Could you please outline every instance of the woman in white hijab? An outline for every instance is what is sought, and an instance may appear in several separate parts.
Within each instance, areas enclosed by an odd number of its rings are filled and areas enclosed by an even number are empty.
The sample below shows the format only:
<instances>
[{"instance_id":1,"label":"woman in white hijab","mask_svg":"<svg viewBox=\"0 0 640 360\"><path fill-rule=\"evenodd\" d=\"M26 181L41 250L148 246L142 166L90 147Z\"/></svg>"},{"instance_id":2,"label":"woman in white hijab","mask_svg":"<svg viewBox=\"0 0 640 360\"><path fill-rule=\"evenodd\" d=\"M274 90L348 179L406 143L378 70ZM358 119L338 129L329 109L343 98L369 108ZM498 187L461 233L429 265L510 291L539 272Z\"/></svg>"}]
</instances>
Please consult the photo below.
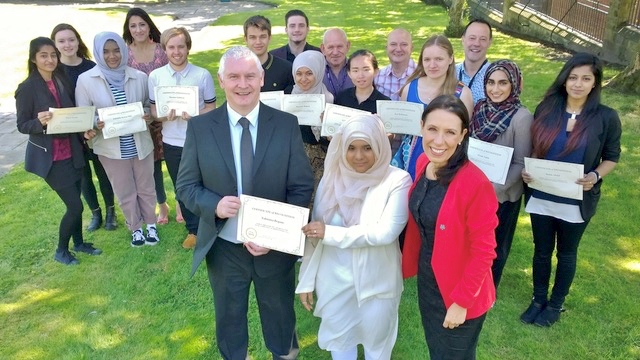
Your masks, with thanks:
<instances>
[{"instance_id":1,"label":"woman in white hijab","mask_svg":"<svg viewBox=\"0 0 640 360\"><path fill-rule=\"evenodd\" d=\"M153 143L147 127L142 131L113 137L105 136L104 123L100 118L97 123L99 131L93 141L93 148L107 174L124 215L127 226L132 233L131 246L156 245L159 241L155 223L156 219L155 212L156 196L153 175ZM125 42L118 34L111 32L103 32L95 35L93 52L97 65L79 76L76 88L76 106L93 106L97 109L140 102L145 106L148 102L148 82L146 74L127 66L128 52ZM149 115L143 115L144 121L151 121ZM145 237L142 227L145 223L147 232Z\"/></svg>"},{"instance_id":2,"label":"woman in white hijab","mask_svg":"<svg viewBox=\"0 0 640 360\"><path fill-rule=\"evenodd\" d=\"M295 83L291 94L325 94L325 103L333 103L334 97L327 89L323 83L323 78L326 65L324 54L314 50L307 50L298 55L295 59L292 66L292 71ZM302 136L306 153L311 163L314 173L316 189L322 176L328 141L326 138L320 137L320 127L314 127L301 124L300 129Z\"/></svg>"},{"instance_id":3,"label":"woman in white hijab","mask_svg":"<svg viewBox=\"0 0 640 360\"><path fill-rule=\"evenodd\" d=\"M357 344L363 344L366 359L389 359L397 336L398 308L403 287L402 283L398 237L408 219L407 202L411 179L407 172L390 166L391 149L383 124L376 115L362 115L346 121L332 139L328 149L324 173L315 198L312 221L302 229L308 239L296 291L300 296L303 306L309 311L314 307L313 290L317 296L314 314L322 319L317 341L321 348L331 351L333 359L357 359Z\"/></svg>"}]
</instances>

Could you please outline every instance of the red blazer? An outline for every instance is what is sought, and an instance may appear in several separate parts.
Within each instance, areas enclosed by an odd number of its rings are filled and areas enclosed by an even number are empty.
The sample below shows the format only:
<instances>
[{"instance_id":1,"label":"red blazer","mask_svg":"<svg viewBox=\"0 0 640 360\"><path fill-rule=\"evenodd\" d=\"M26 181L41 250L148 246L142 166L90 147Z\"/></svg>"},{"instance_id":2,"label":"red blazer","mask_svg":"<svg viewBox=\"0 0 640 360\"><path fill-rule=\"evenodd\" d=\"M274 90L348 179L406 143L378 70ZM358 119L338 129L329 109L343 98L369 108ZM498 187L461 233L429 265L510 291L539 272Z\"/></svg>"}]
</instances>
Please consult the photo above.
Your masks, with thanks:
<instances>
[{"instance_id":1,"label":"red blazer","mask_svg":"<svg viewBox=\"0 0 640 360\"><path fill-rule=\"evenodd\" d=\"M466 319L472 319L482 315L489 310L495 301L495 289L491 272L492 261L496 257L495 229L499 223L496 214L498 203L493 186L480 169L469 161L459 169L449 186L438 214L432 260L431 262L437 283L447 309L454 303L467 309ZM406 231L402 257L402 271L405 278L417 275L421 236L416 222L410 212ZM420 176L424 172L429 161L424 153L417 161L416 179L410 191L410 195Z\"/></svg>"}]
</instances>

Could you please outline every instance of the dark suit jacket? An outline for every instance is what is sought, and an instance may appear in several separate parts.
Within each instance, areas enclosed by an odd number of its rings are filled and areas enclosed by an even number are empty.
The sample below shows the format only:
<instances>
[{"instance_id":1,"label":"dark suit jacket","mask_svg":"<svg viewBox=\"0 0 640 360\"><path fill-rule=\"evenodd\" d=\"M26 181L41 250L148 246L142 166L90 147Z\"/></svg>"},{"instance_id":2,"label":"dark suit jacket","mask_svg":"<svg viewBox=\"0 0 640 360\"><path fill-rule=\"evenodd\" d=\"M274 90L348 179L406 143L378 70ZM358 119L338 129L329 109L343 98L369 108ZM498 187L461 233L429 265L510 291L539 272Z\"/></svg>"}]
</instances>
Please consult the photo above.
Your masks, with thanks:
<instances>
[{"instance_id":1,"label":"dark suit jacket","mask_svg":"<svg viewBox=\"0 0 640 360\"><path fill-rule=\"evenodd\" d=\"M193 256L192 275L210 250L226 220L215 217L215 210L220 200L226 196L238 196L237 183L230 132L227 107L226 103L220 107L208 113L192 118L188 123L186 138L176 185L177 194L186 207L199 217L198 239ZM307 157L305 153L296 116L276 110L261 103L259 108L258 129L253 167L254 189L251 195L305 207L309 206L314 184L313 174ZM271 250L267 255L255 257L254 264L257 273L262 276L268 276L283 271L288 271L296 260L295 256Z\"/></svg>"},{"instance_id":2,"label":"dark suit jacket","mask_svg":"<svg viewBox=\"0 0 640 360\"><path fill-rule=\"evenodd\" d=\"M83 144L84 140L82 134L70 134L50 135L46 134L46 129L37 118L40 111L47 111L50 107L56 108L57 104L45 81L38 72L34 70L26 80L19 85L15 93L17 116L17 127L20 132L29 135L25 158L25 170L46 179L53 162L53 137L69 137L72 153L73 164L75 168L82 168L84 164ZM54 75L53 79L60 101L63 108L75 106L74 97L67 79L63 74Z\"/></svg>"}]
</instances>

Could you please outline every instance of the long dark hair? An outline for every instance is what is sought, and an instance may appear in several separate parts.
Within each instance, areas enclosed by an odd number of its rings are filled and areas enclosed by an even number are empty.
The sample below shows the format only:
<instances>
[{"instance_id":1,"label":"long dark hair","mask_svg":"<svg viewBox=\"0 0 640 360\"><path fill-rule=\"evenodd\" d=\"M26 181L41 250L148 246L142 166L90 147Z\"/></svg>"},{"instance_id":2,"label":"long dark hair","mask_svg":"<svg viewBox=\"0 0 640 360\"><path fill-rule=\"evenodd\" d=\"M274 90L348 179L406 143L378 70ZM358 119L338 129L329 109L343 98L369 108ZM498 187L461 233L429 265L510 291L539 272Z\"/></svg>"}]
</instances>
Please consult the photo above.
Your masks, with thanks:
<instances>
[{"instance_id":1,"label":"long dark hair","mask_svg":"<svg viewBox=\"0 0 640 360\"><path fill-rule=\"evenodd\" d=\"M78 49L76 55L81 58L90 59L91 57L90 53L86 45L83 41L80 35L76 29L71 25L64 23L60 23L53 28L50 38L55 42L55 35L59 32L64 30L68 30L72 31L75 35L78 41Z\"/></svg>"},{"instance_id":2,"label":"long dark hair","mask_svg":"<svg viewBox=\"0 0 640 360\"><path fill-rule=\"evenodd\" d=\"M124 24L123 29L123 38L128 45L129 45L133 42L133 38L129 29L129 21L132 16L137 16L141 18L148 24L149 28L149 38L156 43L160 43L161 32L159 30L151 19L147 12L140 8L131 8L127 13Z\"/></svg>"},{"instance_id":3,"label":"long dark hair","mask_svg":"<svg viewBox=\"0 0 640 360\"><path fill-rule=\"evenodd\" d=\"M586 130L596 119L600 103L603 73L603 64L597 56L586 53L577 53L566 62L553 83L547 91L543 99L536 109L531 130L533 142L533 157L544 158L558 134L563 130L563 118L567 104L567 94L565 85L572 70L576 67L589 66L595 78L595 83L588 96L579 118L569 136L563 153L571 152L578 147L586 135Z\"/></svg>"},{"instance_id":4,"label":"long dark hair","mask_svg":"<svg viewBox=\"0 0 640 360\"><path fill-rule=\"evenodd\" d=\"M53 47L57 55L58 59L57 65L55 71L54 69L54 74L65 74L61 64L60 60L60 52L56 47L54 41L46 37L38 37L30 41L29 49L28 70L28 74L30 75L35 72L37 72L37 67L35 63L36 58L36 54L41 50L41 48L48 45Z\"/></svg>"},{"instance_id":5,"label":"long dark hair","mask_svg":"<svg viewBox=\"0 0 640 360\"><path fill-rule=\"evenodd\" d=\"M469 128L469 115L465 105L459 98L453 95L440 95L431 101L428 106L424 111L422 115L422 126L425 125L427 116L432 112L439 109L444 110L457 116L460 120L461 132ZM449 185L460 168L468 161L467 152L469 133L467 130L462 141L448 160L446 165L435 172L436 178L439 183L446 186Z\"/></svg>"}]
</instances>

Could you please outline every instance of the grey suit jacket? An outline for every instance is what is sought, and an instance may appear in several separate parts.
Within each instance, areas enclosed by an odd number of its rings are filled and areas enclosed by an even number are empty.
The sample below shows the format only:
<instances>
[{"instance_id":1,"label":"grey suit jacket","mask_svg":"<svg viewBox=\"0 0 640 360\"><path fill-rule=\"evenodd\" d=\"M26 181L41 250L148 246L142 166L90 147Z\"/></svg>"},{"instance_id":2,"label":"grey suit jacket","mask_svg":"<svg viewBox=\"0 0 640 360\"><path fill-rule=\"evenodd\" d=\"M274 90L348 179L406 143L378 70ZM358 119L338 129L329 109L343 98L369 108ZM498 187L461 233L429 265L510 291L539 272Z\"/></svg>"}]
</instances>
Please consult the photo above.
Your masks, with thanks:
<instances>
[{"instance_id":1,"label":"grey suit jacket","mask_svg":"<svg viewBox=\"0 0 640 360\"><path fill-rule=\"evenodd\" d=\"M216 217L215 210L220 200L226 196L238 196L237 183L230 132L227 107L226 103L215 110L193 118L189 121L176 186L177 194L186 207L199 217L198 237L193 257L192 275L210 250L226 220ZM254 190L252 195L268 199L305 207L309 206L314 184L313 173L304 149L296 116L276 110L261 103L259 108L258 127L253 168ZM271 250L268 254L256 257L254 261L256 272L262 276L269 276L281 271L286 271L297 261L295 256Z\"/></svg>"}]
</instances>

